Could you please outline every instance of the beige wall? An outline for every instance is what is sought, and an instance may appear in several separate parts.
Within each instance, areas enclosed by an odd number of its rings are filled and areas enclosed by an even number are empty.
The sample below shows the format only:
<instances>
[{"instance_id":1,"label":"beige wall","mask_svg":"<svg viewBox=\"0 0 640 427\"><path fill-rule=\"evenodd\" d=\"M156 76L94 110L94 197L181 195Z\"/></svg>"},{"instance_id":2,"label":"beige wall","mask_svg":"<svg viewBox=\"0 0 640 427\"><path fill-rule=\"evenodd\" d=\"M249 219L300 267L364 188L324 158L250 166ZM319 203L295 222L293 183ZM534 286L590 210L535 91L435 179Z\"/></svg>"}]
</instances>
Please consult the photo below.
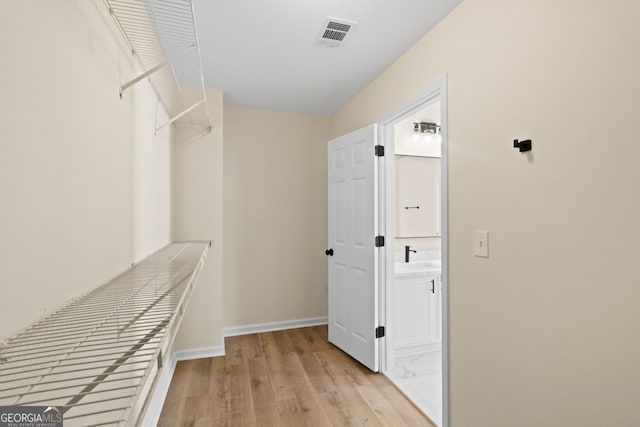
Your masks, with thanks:
<instances>
[{"instance_id":1,"label":"beige wall","mask_svg":"<svg viewBox=\"0 0 640 427\"><path fill-rule=\"evenodd\" d=\"M224 107L225 132L224 157L224 224L225 228L224 259L224 326L235 326L327 316L327 279L325 251L327 233L326 146L330 122L327 117L314 116L234 107Z\"/></svg>"},{"instance_id":2,"label":"beige wall","mask_svg":"<svg viewBox=\"0 0 640 427\"><path fill-rule=\"evenodd\" d=\"M102 1L38 1L3 2L0 17L0 49L2 56L0 91L0 279L0 339L5 339L59 307L67 300L95 287L128 267L133 262L169 242L169 132L161 132L154 138L155 95L148 82L142 82L119 99L118 90L122 81L136 75L131 56L125 48ZM167 117L160 107L159 118Z\"/></svg>"},{"instance_id":3,"label":"beige wall","mask_svg":"<svg viewBox=\"0 0 640 427\"><path fill-rule=\"evenodd\" d=\"M335 118L335 136L375 121L393 111L439 77L448 74L449 123L451 375L452 426L594 426L605 425L628 426L640 424L640 362L640 342L638 338L640 289L636 268L640 245L640 201L637 196L640 169L635 163L640 154L636 127L640 100L639 3L623 0L607 2L562 2L547 0L467 0L343 109ZM473 256L472 234L475 229L489 229L490 259ZM525 156L512 148L513 138L533 138L533 151Z\"/></svg>"},{"instance_id":4,"label":"beige wall","mask_svg":"<svg viewBox=\"0 0 640 427\"><path fill-rule=\"evenodd\" d=\"M223 235L222 215L223 199L223 95L221 91L207 90L207 96L212 126L212 133L197 139L199 131L192 129L176 129L172 160L173 206L172 212L173 226L172 236L174 241L193 240L211 240L212 244L205 264L174 345L174 351L223 346L222 330L222 285Z\"/></svg>"},{"instance_id":5,"label":"beige wall","mask_svg":"<svg viewBox=\"0 0 640 427\"><path fill-rule=\"evenodd\" d=\"M150 85L146 84L138 84L129 89L130 93L125 93L124 97L132 102L133 114L133 132L131 136L133 141L133 257L136 262L168 244L171 240L171 128L166 128L157 132L154 138L156 120L162 124L169 116L159 104L157 118L155 112L159 101Z\"/></svg>"}]
</instances>

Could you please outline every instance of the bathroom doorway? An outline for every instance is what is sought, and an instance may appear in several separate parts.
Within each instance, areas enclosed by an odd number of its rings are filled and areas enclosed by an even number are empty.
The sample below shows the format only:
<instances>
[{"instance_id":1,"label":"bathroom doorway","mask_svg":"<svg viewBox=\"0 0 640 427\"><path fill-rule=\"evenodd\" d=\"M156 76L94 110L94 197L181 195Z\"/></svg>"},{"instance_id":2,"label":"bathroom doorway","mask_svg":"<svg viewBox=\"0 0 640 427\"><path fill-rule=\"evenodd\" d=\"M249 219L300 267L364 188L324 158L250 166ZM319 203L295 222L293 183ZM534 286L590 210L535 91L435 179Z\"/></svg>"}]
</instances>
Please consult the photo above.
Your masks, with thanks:
<instances>
[{"instance_id":1,"label":"bathroom doorway","mask_svg":"<svg viewBox=\"0 0 640 427\"><path fill-rule=\"evenodd\" d=\"M447 255L446 96L446 79L442 80L396 114L381 123L381 137L385 146L385 226L390 245L386 246L385 281L382 287L387 334L382 357L382 370L399 388L439 426L448 426L448 350L447 275L448 259Z\"/></svg>"}]
</instances>

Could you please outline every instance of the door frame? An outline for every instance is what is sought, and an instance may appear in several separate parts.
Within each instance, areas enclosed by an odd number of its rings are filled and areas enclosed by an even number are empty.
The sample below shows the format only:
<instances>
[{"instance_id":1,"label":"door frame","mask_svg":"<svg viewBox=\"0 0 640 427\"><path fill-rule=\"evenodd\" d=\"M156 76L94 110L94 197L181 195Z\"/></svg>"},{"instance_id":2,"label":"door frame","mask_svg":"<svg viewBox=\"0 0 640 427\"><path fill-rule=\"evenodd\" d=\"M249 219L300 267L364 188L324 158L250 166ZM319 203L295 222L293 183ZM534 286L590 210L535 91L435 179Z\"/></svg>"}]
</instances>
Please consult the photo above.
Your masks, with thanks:
<instances>
[{"instance_id":1,"label":"door frame","mask_svg":"<svg viewBox=\"0 0 640 427\"><path fill-rule=\"evenodd\" d=\"M395 154L393 133L395 124L408 116L416 110L422 108L439 99L441 103L441 246L442 268L441 274L442 298L442 366L443 402L442 427L450 426L450 411L449 392L450 388L449 343L449 223L448 192L448 118L447 75L445 74L419 93L410 101L388 116L378 122L378 144L385 146L385 155L379 167L379 192L378 197L379 227L388 242L383 249L379 264L380 292L379 317L387 332L384 344L380 346L380 369L384 374L389 369L387 356L393 349L393 337L389 335L393 329L390 325L391 298L394 268L394 244L395 240L394 229L394 180Z\"/></svg>"}]
</instances>

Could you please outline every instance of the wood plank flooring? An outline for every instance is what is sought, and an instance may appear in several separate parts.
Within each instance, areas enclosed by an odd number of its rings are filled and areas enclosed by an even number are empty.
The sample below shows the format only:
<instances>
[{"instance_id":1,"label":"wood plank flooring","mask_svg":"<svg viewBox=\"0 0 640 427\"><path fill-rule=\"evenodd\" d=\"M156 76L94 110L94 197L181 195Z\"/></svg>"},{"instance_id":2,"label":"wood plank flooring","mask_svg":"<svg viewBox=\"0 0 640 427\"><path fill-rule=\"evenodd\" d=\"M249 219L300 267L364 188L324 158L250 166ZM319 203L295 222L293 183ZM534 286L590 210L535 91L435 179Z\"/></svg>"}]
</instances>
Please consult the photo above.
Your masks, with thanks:
<instances>
[{"instance_id":1,"label":"wood plank flooring","mask_svg":"<svg viewBox=\"0 0 640 427\"><path fill-rule=\"evenodd\" d=\"M160 418L159 426L433 426L383 375L373 373L327 342L327 326L320 326L226 338L226 356L178 362Z\"/></svg>"}]
</instances>

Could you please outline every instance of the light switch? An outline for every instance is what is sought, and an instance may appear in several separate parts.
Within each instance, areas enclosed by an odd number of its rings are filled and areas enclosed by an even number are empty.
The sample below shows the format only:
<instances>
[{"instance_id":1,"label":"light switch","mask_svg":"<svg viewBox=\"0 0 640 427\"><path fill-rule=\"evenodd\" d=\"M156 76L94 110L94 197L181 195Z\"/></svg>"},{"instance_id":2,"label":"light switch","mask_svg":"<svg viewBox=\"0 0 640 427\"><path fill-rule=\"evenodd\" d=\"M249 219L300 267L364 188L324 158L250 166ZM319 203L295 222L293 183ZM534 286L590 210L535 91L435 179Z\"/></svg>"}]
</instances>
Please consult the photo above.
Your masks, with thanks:
<instances>
[{"instance_id":1,"label":"light switch","mask_svg":"<svg viewBox=\"0 0 640 427\"><path fill-rule=\"evenodd\" d=\"M484 257L489 258L488 237L488 231L484 230L478 230L474 232L474 247L475 255L479 257Z\"/></svg>"}]
</instances>

